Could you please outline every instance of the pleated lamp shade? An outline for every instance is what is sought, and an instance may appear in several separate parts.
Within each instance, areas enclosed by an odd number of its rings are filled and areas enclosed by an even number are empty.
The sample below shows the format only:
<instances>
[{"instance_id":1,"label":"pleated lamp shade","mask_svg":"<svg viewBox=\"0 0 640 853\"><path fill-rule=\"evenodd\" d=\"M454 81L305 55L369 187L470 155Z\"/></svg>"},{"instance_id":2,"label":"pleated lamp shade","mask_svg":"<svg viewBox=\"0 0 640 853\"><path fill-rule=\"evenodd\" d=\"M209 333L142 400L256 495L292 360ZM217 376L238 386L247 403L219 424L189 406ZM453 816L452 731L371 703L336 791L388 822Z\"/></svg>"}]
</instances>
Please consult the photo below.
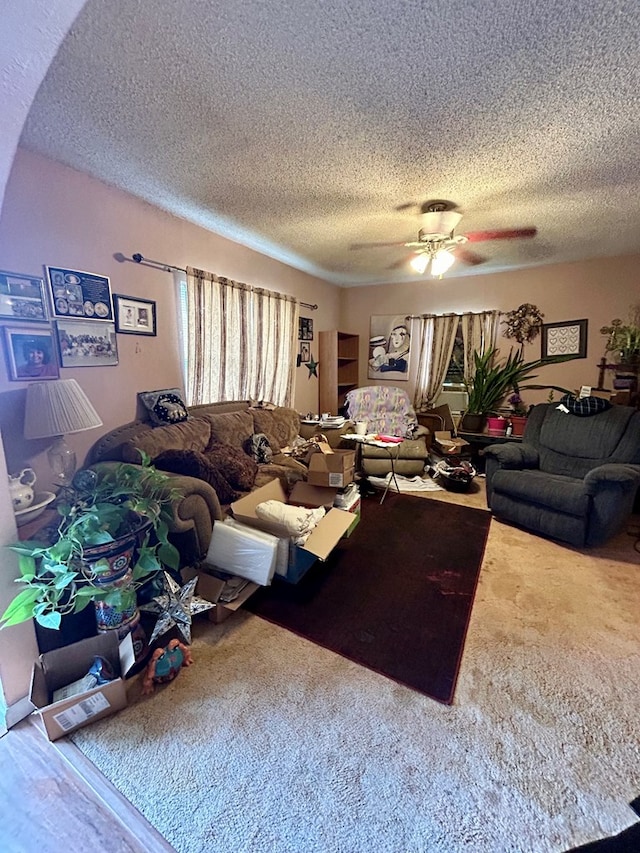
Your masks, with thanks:
<instances>
[{"instance_id":1,"label":"pleated lamp shade","mask_svg":"<svg viewBox=\"0 0 640 853\"><path fill-rule=\"evenodd\" d=\"M28 439L44 438L80 432L101 426L102 421L84 392L75 379L29 383L27 390L24 425L24 437Z\"/></svg>"}]
</instances>

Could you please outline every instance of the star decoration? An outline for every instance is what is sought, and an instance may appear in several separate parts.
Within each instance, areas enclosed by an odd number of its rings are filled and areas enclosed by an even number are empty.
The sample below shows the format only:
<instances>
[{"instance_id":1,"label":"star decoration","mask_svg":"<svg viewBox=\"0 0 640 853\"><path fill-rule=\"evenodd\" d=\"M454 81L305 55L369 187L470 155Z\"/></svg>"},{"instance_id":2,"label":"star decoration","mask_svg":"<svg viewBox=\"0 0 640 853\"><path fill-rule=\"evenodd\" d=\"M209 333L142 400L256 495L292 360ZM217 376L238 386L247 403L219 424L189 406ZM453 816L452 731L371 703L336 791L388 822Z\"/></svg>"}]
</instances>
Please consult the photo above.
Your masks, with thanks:
<instances>
[{"instance_id":1,"label":"star decoration","mask_svg":"<svg viewBox=\"0 0 640 853\"><path fill-rule=\"evenodd\" d=\"M319 363L315 361L312 354L310 354L310 360L306 365L309 371L309 380L313 376L319 377L318 376L317 370Z\"/></svg>"},{"instance_id":2,"label":"star decoration","mask_svg":"<svg viewBox=\"0 0 640 853\"><path fill-rule=\"evenodd\" d=\"M141 606L141 610L159 614L155 627L149 640L149 645L159 636L165 633L175 625L185 643L191 644L191 624L193 615L208 610L216 605L194 594L197 578L193 578L181 587L177 584L169 574L165 572L164 577L165 590L163 594L157 596L150 602Z\"/></svg>"}]
</instances>

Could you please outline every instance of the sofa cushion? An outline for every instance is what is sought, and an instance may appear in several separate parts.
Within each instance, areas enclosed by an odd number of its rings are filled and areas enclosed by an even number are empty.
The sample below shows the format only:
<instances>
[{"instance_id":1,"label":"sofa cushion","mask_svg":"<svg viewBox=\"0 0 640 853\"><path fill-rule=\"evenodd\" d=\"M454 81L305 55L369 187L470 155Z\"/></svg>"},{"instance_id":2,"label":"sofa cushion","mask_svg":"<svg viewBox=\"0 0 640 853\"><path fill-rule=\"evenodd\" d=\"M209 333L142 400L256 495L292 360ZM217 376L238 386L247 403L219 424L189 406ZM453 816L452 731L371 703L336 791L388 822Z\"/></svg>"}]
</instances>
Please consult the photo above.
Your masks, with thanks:
<instances>
[{"instance_id":1,"label":"sofa cushion","mask_svg":"<svg viewBox=\"0 0 640 853\"><path fill-rule=\"evenodd\" d=\"M183 422L153 429L137 435L122 444L122 459L126 462L140 463L140 457L138 450L144 450L153 460L165 450L187 450L204 451L208 444L210 436L210 426L208 420L204 418L191 418Z\"/></svg>"},{"instance_id":2,"label":"sofa cushion","mask_svg":"<svg viewBox=\"0 0 640 853\"><path fill-rule=\"evenodd\" d=\"M299 435L300 425L300 418L296 410L286 407L277 407L272 410L254 408L249 411L253 417L256 433L260 432L266 434L273 452L278 454L283 447L290 446L295 438Z\"/></svg>"},{"instance_id":3,"label":"sofa cushion","mask_svg":"<svg viewBox=\"0 0 640 853\"><path fill-rule=\"evenodd\" d=\"M254 421L251 413L247 410L219 414L210 414L201 416L210 424L210 446L219 445L227 445L242 450L244 442L255 432L261 431L254 429Z\"/></svg>"},{"instance_id":4,"label":"sofa cushion","mask_svg":"<svg viewBox=\"0 0 640 853\"><path fill-rule=\"evenodd\" d=\"M258 464L242 450L234 446L226 444L215 444L209 446L205 454L210 463L217 468L234 488L243 491L247 491L253 488L258 470Z\"/></svg>"},{"instance_id":5,"label":"sofa cushion","mask_svg":"<svg viewBox=\"0 0 640 853\"><path fill-rule=\"evenodd\" d=\"M138 397L147 410L151 423L156 426L179 423L187 420L189 416L187 407L181 390L176 388L153 391L139 392Z\"/></svg>"},{"instance_id":6,"label":"sofa cushion","mask_svg":"<svg viewBox=\"0 0 640 853\"><path fill-rule=\"evenodd\" d=\"M221 504L229 504L238 498L238 494L228 481L220 469L214 464L202 452L191 450L166 450L153 459L153 464L161 470L183 475L199 478L210 484L215 490Z\"/></svg>"}]
</instances>

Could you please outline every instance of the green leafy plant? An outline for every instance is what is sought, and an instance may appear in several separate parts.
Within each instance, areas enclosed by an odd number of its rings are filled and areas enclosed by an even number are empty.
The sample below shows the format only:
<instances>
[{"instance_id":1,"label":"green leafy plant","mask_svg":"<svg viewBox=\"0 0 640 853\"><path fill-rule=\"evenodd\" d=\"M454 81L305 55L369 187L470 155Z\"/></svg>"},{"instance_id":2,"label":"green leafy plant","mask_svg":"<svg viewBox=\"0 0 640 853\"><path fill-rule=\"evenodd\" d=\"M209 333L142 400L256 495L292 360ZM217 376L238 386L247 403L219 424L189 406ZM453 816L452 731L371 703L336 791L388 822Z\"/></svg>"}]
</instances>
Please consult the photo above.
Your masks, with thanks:
<instances>
[{"instance_id":1,"label":"green leafy plant","mask_svg":"<svg viewBox=\"0 0 640 853\"><path fill-rule=\"evenodd\" d=\"M525 362L521 351L510 351L506 359L497 363L498 348L494 348L481 354L474 350L475 374L473 378L464 380L468 395L467 413L482 415L497 413L507 394L512 391L517 392L524 388L552 388L563 393L569 393L568 389L553 385L540 385L522 384L537 377L536 370L545 365L569 360L572 356L561 356Z\"/></svg>"},{"instance_id":2,"label":"green leafy plant","mask_svg":"<svg viewBox=\"0 0 640 853\"><path fill-rule=\"evenodd\" d=\"M629 321L624 325L620 319L614 319L609 326L604 326L600 329L600 333L607 336L605 351L614 353L621 364L632 364L640 360L640 305L631 310Z\"/></svg>"},{"instance_id":3,"label":"green leafy plant","mask_svg":"<svg viewBox=\"0 0 640 853\"><path fill-rule=\"evenodd\" d=\"M100 600L117 607L123 591L99 585L110 568L105 558L90 561L84 557L91 547L106 545L126 537L137 537L136 560L132 568L132 583L135 589L165 568L178 570L179 554L168 538L171 503L179 497L179 491L171 487L171 478L151 465L148 455L142 454L142 465L108 463L77 472L71 488L65 489L56 506L61 519L50 542L26 541L9 546L19 557L20 577L15 580L23 587L0 618L0 629L34 618L43 627L58 629L63 615L79 612L92 602Z\"/></svg>"}]
</instances>

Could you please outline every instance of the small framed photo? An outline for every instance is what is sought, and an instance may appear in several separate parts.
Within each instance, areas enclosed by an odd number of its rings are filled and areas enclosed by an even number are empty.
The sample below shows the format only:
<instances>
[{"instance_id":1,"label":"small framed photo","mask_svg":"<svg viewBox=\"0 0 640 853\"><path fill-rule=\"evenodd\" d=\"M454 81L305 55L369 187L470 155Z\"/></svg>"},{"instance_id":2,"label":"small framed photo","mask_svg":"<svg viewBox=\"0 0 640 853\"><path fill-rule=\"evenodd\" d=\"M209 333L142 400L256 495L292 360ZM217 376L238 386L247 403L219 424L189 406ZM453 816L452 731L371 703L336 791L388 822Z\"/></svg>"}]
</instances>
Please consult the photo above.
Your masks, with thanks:
<instances>
[{"instance_id":1,"label":"small framed photo","mask_svg":"<svg viewBox=\"0 0 640 853\"><path fill-rule=\"evenodd\" d=\"M156 302L118 294L114 294L115 328L117 333L156 336Z\"/></svg>"},{"instance_id":2,"label":"small framed photo","mask_svg":"<svg viewBox=\"0 0 640 853\"><path fill-rule=\"evenodd\" d=\"M10 380L19 381L55 379L59 377L59 371L54 343L53 330L49 328L33 328L4 326L4 331L8 370L8 376Z\"/></svg>"},{"instance_id":3,"label":"small framed photo","mask_svg":"<svg viewBox=\"0 0 640 853\"><path fill-rule=\"evenodd\" d=\"M109 278L98 274L55 267L46 266L52 315L54 317L83 319L113 323L113 309L110 282Z\"/></svg>"},{"instance_id":4,"label":"small framed photo","mask_svg":"<svg viewBox=\"0 0 640 853\"><path fill-rule=\"evenodd\" d=\"M568 321L546 324L542 324L541 347L541 358L545 359L556 356L573 356L573 358L587 358L587 341L588 319Z\"/></svg>"},{"instance_id":5,"label":"small framed photo","mask_svg":"<svg viewBox=\"0 0 640 853\"><path fill-rule=\"evenodd\" d=\"M299 320L299 340L306 341L313 341L313 320L309 318L304 318L300 317Z\"/></svg>"},{"instance_id":6,"label":"small framed photo","mask_svg":"<svg viewBox=\"0 0 640 853\"><path fill-rule=\"evenodd\" d=\"M311 360L310 350L310 343L306 342L302 342L300 345L299 358L300 364L307 363Z\"/></svg>"},{"instance_id":7,"label":"small framed photo","mask_svg":"<svg viewBox=\"0 0 640 853\"><path fill-rule=\"evenodd\" d=\"M32 322L47 321L47 315L44 282L42 278L0 270L0 319L21 320Z\"/></svg>"},{"instance_id":8,"label":"small framed photo","mask_svg":"<svg viewBox=\"0 0 640 853\"><path fill-rule=\"evenodd\" d=\"M73 367L113 366L118 364L118 357L115 327L113 323L105 324L98 326L92 322L73 320L60 320L55 323L60 363L62 368Z\"/></svg>"}]
</instances>

